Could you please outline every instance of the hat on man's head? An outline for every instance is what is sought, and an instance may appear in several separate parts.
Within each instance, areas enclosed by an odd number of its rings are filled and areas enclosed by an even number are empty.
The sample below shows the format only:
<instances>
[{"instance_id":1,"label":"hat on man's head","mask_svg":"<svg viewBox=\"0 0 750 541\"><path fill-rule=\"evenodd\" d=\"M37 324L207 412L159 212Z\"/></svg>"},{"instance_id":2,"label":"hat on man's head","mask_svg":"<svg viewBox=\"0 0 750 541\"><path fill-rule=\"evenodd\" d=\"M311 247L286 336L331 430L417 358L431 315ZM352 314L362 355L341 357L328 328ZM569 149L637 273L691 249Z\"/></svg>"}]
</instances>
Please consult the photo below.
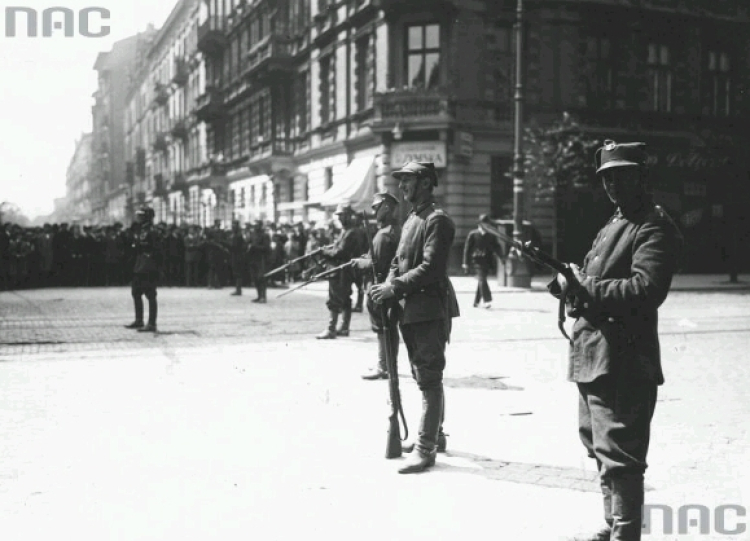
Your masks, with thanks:
<instances>
[{"instance_id":1,"label":"hat on man's head","mask_svg":"<svg viewBox=\"0 0 750 541\"><path fill-rule=\"evenodd\" d=\"M645 165L647 159L646 144L641 142L623 143L619 144L612 140L605 140L603 146L596 151L595 157L596 173L615 167L619 167Z\"/></svg>"},{"instance_id":2,"label":"hat on man's head","mask_svg":"<svg viewBox=\"0 0 750 541\"><path fill-rule=\"evenodd\" d=\"M340 203L337 207L333 215L351 214L354 212L353 211L352 207L348 204Z\"/></svg>"},{"instance_id":3,"label":"hat on man's head","mask_svg":"<svg viewBox=\"0 0 750 541\"><path fill-rule=\"evenodd\" d=\"M399 201L397 197L390 193L386 191L375 194L373 198L372 207L374 209L386 201L391 203L394 205L398 205Z\"/></svg>"},{"instance_id":4,"label":"hat on man's head","mask_svg":"<svg viewBox=\"0 0 750 541\"><path fill-rule=\"evenodd\" d=\"M437 173L433 162L407 162L398 170L391 173L393 177L399 180L404 176L409 175L414 175L418 178L426 177L431 178L433 182L433 186L437 186L438 182Z\"/></svg>"}]
</instances>

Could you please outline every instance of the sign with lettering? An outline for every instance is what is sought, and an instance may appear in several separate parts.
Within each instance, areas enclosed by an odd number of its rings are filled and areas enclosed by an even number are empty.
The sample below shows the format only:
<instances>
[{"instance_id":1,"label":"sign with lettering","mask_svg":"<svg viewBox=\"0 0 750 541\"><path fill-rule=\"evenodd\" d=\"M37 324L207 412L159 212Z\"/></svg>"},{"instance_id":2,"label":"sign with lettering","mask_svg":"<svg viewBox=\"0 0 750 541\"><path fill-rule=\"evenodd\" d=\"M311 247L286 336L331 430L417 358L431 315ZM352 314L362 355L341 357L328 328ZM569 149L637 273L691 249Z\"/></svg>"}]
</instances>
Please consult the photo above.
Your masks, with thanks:
<instances>
[{"instance_id":1,"label":"sign with lettering","mask_svg":"<svg viewBox=\"0 0 750 541\"><path fill-rule=\"evenodd\" d=\"M723 167L732 165L732 161L730 157L726 155L714 154L704 151L690 150L686 152L674 152L661 156L654 154L650 154L647 162L649 166L663 165L674 168L686 168L698 171Z\"/></svg>"},{"instance_id":2,"label":"sign with lettering","mask_svg":"<svg viewBox=\"0 0 750 541\"><path fill-rule=\"evenodd\" d=\"M447 163L446 142L436 141L434 142L411 142L393 143L391 147L391 163L394 168L402 166L404 163L412 161L417 162L433 162L436 168L445 168Z\"/></svg>"}]
</instances>

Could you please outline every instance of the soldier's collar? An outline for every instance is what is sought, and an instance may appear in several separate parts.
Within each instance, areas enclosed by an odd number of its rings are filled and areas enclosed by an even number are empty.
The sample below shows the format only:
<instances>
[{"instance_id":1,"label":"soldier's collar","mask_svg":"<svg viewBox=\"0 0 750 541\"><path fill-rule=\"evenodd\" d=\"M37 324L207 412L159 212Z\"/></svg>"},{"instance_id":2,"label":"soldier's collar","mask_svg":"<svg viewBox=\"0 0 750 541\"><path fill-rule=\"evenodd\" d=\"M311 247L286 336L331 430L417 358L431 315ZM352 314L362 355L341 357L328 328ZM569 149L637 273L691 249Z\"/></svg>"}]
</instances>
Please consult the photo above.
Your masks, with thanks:
<instances>
[{"instance_id":1,"label":"soldier's collar","mask_svg":"<svg viewBox=\"0 0 750 541\"><path fill-rule=\"evenodd\" d=\"M435 204L435 202L434 198L429 199L418 206L412 208L412 213L416 214L420 214L422 212L427 208Z\"/></svg>"}]
</instances>

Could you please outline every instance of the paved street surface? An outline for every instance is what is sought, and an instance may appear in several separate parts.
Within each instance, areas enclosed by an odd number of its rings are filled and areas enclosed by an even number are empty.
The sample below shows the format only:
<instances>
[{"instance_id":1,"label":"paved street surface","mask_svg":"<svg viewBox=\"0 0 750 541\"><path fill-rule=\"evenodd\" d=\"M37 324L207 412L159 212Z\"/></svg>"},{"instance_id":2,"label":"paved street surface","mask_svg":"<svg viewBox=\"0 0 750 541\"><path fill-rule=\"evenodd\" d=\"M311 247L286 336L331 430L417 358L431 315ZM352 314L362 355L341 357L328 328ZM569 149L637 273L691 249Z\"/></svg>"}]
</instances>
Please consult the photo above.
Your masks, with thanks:
<instances>
[{"instance_id":1,"label":"paved street surface","mask_svg":"<svg viewBox=\"0 0 750 541\"><path fill-rule=\"evenodd\" d=\"M455 322L446 375L448 451L429 474L402 476L395 472L402 459L384 460L387 420L387 381L365 382L358 377L375 361L376 345L364 314L353 314L352 337L322 342L313 338L325 325L324 291L320 285L275 300L281 290L270 290L268 305L254 305L251 289L242 297L229 297L230 290L160 289L159 335L148 335L123 329L133 316L127 288L57 289L0 293L0 511L3 540L208 540L375 539L379 541L432 539L555 540L601 520L601 505L593 469L576 436L576 386L565 381L566 343L556 330L556 301L541 290L543 281L536 282L534 291L497 290L492 310L472 309L472 279L456 278L462 317ZM647 504L750 505L750 370L750 293L747 276L739 286L729 286L724 277L681 278L661 312L662 353L667 382L660 390L647 475ZM411 432L417 432L419 393L408 374L405 349L401 347L401 389ZM748 539L745 535L700 535L694 526L688 535L663 535L659 519L645 540Z\"/></svg>"}]
</instances>

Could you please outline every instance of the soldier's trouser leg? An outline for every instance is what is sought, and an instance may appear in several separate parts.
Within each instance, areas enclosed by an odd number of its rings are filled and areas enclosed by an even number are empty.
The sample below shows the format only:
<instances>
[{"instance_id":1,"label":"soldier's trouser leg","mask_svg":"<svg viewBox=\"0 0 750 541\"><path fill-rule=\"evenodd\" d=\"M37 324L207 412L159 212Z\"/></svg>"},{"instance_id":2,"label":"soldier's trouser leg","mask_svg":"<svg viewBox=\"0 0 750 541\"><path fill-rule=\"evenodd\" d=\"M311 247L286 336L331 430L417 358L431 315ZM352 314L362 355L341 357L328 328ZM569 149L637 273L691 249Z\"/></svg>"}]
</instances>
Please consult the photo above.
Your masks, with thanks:
<instances>
[{"instance_id":1,"label":"soldier's trouser leg","mask_svg":"<svg viewBox=\"0 0 750 541\"><path fill-rule=\"evenodd\" d=\"M142 296L144 292L142 288L134 286L131 289L131 295L133 299L134 303L135 317L135 322L141 323L145 320L143 318L144 312L144 308Z\"/></svg>"},{"instance_id":2,"label":"soldier's trouser leg","mask_svg":"<svg viewBox=\"0 0 750 541\"><path fill-rule=\"evenodd\" d=\"M476 276L478 284L477 285L477 290L475 296L475 305L480 301L487 303L492 302L492 297L487 278L489 272L488 268L482 266L478 266Z\"/></svg>"},{"instance_id":3,"label":"soldier's trouser leg","mask_svg":"<svg viewBox=\"0 0 750 541\"><path fill-rule=\"evenodd\" d=\"M149 312L148 325L152 326L156 326L158 311L157 292L155 287L148 287L150 288L145 288L144 292L148 302Z\"/></svg>"},{"instance_id":4,"label":"soldier's trouser leg","mask_svg":"<svg viewBox=\"0 0 750 541\"><path fill-rule=\"evenodd\" d=\"M445 347L449 336L445 320L436 320L405 325L401 325L401 333L408 351L412 373L422 393L422 413L418 438L415 448L417 454L416 461L401 469L402 474L421 470L433 465L441 424L445 414L444 409L443 374L445 366Z\"/></svg>"},{"instance_id":5,"label":"soldier's trouser leg","mask_svg":"<svg viewBox=\"0 0 750 541\"><path fill-rule=\"evenodd\" d=\"M590 456L596 459L600 467L605 510L605 521L611 521L611 539L619 541L639 541L641 537L644 474L647 467L646 459L650 438L650 426L657 398L657 387L653 382L629 380L604 376L591 383L579 383L579 435Z\"/></svg>"}]
</instances>

